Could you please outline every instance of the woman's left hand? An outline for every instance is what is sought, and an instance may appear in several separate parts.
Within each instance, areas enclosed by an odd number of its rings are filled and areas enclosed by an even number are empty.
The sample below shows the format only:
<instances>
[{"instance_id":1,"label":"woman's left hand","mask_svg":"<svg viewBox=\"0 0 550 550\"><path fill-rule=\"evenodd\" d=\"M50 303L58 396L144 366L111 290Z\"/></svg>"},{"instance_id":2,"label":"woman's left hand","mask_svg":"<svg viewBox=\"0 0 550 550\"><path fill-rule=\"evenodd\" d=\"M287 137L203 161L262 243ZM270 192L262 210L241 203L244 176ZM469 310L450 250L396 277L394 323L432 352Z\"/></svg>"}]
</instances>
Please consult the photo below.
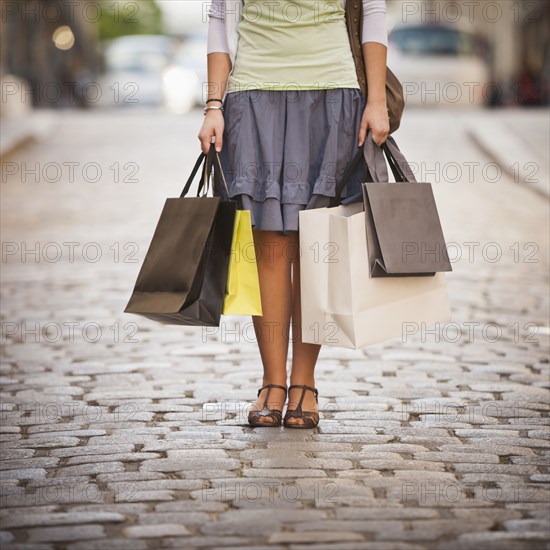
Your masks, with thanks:
<instances>
[{"instance_id":1,"label":"woman's left hand","mask_svg":"<svg viewBox=\"0 0 550 550\"><path fill-rule=\"evenodd\" d=\"M381 146L386 140L389 134L389 117L386 102L384 101L369 101L368 99L362 118L359 134L358 146L363 146L367 132L370 128L374 142Z\"/></svg>"}]
</instances>

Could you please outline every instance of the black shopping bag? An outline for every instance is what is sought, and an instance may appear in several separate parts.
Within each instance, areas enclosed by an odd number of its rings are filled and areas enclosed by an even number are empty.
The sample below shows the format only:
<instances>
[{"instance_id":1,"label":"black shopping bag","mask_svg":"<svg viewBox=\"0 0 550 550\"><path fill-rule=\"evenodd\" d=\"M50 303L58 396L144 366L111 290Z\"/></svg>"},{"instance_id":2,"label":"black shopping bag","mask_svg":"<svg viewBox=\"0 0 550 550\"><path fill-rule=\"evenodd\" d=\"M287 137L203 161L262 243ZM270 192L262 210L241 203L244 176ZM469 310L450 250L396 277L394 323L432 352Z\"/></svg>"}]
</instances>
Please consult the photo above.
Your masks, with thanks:
<instances>
[{"instance_id":1,"label":"black shopping bag","mask_svg":"<svg viewBox=\"0 0 550 550\"><path fill-rule=\"evenodd\" d=\"M203 326L218 326L220 321L227 278L236 208L236 201L229 200L219 157L212 145L207 156L201 153L180 197L167 199L139 274L131 297L124 311L146 317L165 324L173 324ZM201 180L196 197L185 197L202 162L203 167ZM214 173L213 196L207 196L212 169Z\"/></svg>"}]
</instances>

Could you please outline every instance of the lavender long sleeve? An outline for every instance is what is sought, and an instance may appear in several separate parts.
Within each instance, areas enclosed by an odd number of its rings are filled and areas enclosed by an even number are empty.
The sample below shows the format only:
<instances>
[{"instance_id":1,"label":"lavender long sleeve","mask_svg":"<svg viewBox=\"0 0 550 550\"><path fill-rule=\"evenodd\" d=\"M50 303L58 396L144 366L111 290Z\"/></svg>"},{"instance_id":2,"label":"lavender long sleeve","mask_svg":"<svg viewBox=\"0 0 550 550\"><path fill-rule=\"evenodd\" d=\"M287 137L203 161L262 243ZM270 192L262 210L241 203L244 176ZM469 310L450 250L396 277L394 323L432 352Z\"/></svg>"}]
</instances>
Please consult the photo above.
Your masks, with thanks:
<instances>
[{"instance_id":1,"label":"lavender long sleeve","mask_svg":"<svg viewBox=\"0 0 550 550\"><path fill-rule=\"evenodd\" d=\"M386 0L362 0L363 4L363 12L362 43L369 42L378 42L387 46L388 42L385 18L386 10ZM230 53L225 30L226 0L212 0L208 11L209 19L207 46L207 53L220 52Z\"/></svg>"}]
</instances>

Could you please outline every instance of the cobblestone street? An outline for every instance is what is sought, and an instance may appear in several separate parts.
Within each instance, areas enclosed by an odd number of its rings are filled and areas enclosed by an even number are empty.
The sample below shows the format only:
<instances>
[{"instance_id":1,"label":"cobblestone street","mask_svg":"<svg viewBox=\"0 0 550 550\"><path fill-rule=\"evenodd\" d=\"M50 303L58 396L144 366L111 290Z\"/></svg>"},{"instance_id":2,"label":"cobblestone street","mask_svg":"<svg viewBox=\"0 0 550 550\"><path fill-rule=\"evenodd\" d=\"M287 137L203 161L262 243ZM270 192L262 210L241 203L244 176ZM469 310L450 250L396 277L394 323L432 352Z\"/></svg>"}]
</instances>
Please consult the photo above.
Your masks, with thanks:
<instances>
[{"instance_id":1,"label":"cobblestone street","mask_svg":"<svg viewBox=\"0 0 550 550\"><path fill-rule=\"evenodd\" d=\"M146 110L108 113L58 111L47 136L6 158L2 167L2 398L1 543L3 549L134 550L165 548L202 548L378 550L549 549L550 480L548 267L549 233L548 200L524 182L524 166L519 166L517 182L482 153L468 136L472 127L497 118L498 112L410 110L394 138L422 181L432 181L454 270L447 278L454 321L433 330L413 330L399 338L358 351L323 347L316 373L321 419L316 430L252 429L246 424L247 410L261 384L261 364L250 317L225 317L220 329L168 326L123 313L166 197L178 196L199 153L200 110L181 117ZM548 178L547 148L540 143L532 158L536 171L530 177Z\"/></svg>"}]
</instances>

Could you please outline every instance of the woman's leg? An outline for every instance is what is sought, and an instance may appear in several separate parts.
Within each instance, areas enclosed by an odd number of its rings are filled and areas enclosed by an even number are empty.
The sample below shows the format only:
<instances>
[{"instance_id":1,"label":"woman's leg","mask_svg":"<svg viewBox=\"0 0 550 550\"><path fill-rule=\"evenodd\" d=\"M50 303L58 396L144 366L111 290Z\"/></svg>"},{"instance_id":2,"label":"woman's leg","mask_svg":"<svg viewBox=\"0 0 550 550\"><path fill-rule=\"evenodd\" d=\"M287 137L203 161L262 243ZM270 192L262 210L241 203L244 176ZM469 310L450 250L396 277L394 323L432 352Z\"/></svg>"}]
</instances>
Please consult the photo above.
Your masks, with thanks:
<instances>
[{"instance_id":1,"label":"woman's leg","mask_svg":"<svg viewBox=\"0 0 550 550\"><path fill-rule=\"evenodd\" d=\"M262 386L268 384L287 385L286 363L288 355L289 333L292 303L291 266L291 259L288 252L288 237L282 235L275 231L253 230L260 286L262 308L263 316L253 316L254 327L262 361L264 373ZM272 388L267 406L272 409L283 410L285 399L284 390ZM261 410L267 390L262 391L255 404L251 407L250 411Z\"/></svg>"},{"instance_id":2,"label":"woman's leg","mask_svg":"<svg viewBox=\"0 0 550 550\"><path fill-rule=\"evenodd\" d=\"M302 343L301 318L300 260L299 247L299 235L297 231L291 237L296 254L294 256L292 275L293 300L292 321L292 356L291 385L307 385L315 388L314 370L321 347L319 344ZM302 411L316 412L317 407L313 392L306 391L302 405ZM288 409L295 409L302 393L302 389L292 389L289 394ZM296 418L289 418L288 423L302 424L303 420Z\"/></svg>"}]
</instances>

